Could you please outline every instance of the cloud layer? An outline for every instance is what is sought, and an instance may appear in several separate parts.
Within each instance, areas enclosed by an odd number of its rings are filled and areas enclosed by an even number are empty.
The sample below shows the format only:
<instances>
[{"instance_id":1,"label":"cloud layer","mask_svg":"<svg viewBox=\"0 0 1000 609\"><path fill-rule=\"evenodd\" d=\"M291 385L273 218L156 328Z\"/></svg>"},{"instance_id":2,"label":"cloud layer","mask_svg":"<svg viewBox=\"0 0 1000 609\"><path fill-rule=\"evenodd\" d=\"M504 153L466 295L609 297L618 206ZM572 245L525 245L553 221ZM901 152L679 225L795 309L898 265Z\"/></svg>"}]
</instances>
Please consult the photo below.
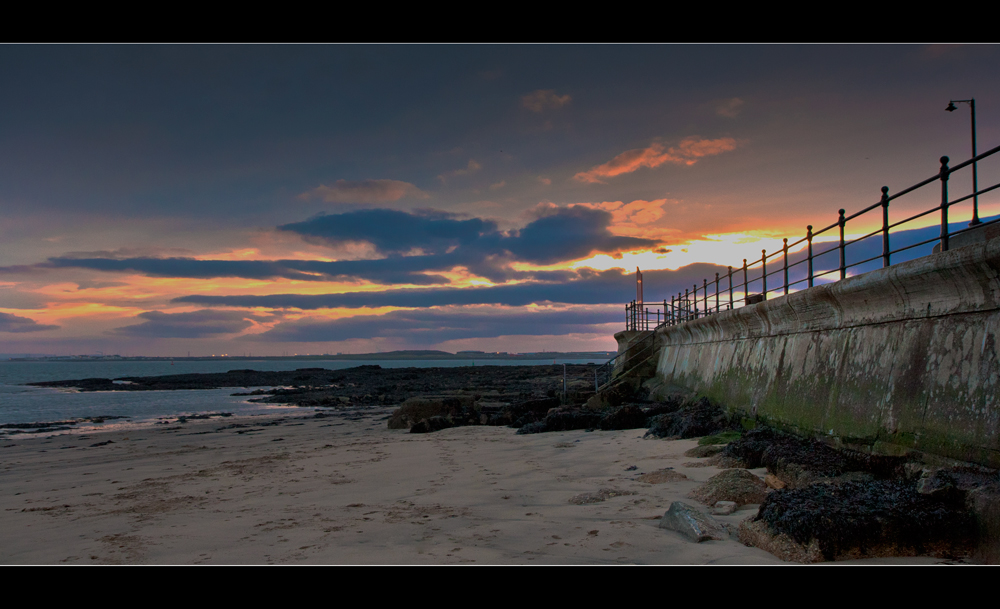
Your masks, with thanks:
<instances>
[{"instance_id":1,"label":"cloud layer","mask_svg":"<svg viewBox=\"0 0 1000 609\"><path fill-rule=\"evenodd\" d=\"M608 162L584 172L577 173L573 179L587 183L605 183L605 179L636 171L643 167L654 168L667 163L686 165L692 165L703 157L715 155L736 149L737 141L728 137L711 140L694 137L684 138L676 147L668 148L660 143L654 143L645 148L629 150L618 155Z\"/></svg>"},{"instance_id":2,"label":"cloud layer","mask_svg":"<svg viewBox=\"0 0 1000 609\"><path fill-rule=\"evenodd\" d=\"M183 313L167 313L151 311L140 314L135 319L142 319L143 323L121 327L107 333L115 335L154 338L201 338L242 332L253 325L245 312L205 310Z\"/></svg>"},{"instance_id":3,"label":"cloud layer","mask_svg":"<svg viewBox=\"0 0 1000 609\"><path fill-rule=\"evenodd\" d=\"M319 342L388 337L419 345L432 344L454 339L477 338L491 338L514 335L561 335L573 333L594 333L595 325L619 322L621 317L615 310L581 311L575 310L530 312L521 310L483 311L481 307L472 309L454 308L391 312L384 315L361 315L342 319L306 318L280 324L270 331L252 336L253 340L285 342Z\"/></svg>"},{"instance_id":4,"label":"cloud layer","mask_svg":"<svg viewBox=\"0 0 1000 609\"><path fill-rule=\"evenodd\" d=\"M10 314L0 312L0 332L19 333L35 332L40 331L58 329L58 325L48 325L40 324L29 318L17 316Z\"/></svg>"},{"instance_id":5,"label":"cloud layer","mask_svg":"<svg viewBox=\"0 0 1000 609\"><path fill-rule=\"evenodd\" d=\"M304 200L319 200L332 203L368 203L393 202L405 197L425 198L429 196L414 185L406 182L386 179L371 179L359 181L349 181L340 179L332 186L322 185L299 196Z\"/></svg>"}]
</instances>

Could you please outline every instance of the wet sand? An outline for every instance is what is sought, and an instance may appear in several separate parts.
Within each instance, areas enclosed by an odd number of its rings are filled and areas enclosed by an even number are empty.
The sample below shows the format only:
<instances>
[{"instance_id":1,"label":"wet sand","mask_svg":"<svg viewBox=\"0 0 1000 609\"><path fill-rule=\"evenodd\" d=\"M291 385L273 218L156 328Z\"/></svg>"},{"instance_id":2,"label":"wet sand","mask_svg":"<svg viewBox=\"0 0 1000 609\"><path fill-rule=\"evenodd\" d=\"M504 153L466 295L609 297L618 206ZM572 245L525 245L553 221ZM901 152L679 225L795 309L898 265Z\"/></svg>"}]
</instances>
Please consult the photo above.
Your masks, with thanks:
<instances>
[{"instance_id":1,"label":"wet sand","mask_svg":"<svg viewBox=\"0 0 1000 609\"><path fill-rule=\"evenodd\" d=\"M684 455L697 441L642 439L645 430L546 433L520 436L510 427L459 427L424 435L386 429L387 407L344 412L320 418L305 410L283 415L201 420L144 429L3 440L0 470L0 564L782 564L775 556L732 540L692 543L677 533L658 528L659 519L675 499L695 504L686 493L721 470ZM640 475L671 467L688 478L652 484L638 480ZM734 525L757 512L755 507L716 519ZM942 562L931 558L897 559L908 564ZM613 491L606 500L587 503L604 489Z\"/></svg>"}]
</instances>

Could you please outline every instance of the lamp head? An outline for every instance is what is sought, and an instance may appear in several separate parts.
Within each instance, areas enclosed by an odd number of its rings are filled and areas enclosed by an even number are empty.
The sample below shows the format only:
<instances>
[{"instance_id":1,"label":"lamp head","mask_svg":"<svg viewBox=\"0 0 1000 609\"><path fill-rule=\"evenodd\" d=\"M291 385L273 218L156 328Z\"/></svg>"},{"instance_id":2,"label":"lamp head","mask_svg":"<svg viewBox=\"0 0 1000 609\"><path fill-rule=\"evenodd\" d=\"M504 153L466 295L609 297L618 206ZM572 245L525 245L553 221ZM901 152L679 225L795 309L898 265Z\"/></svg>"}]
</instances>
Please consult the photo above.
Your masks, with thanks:
<instances>
[{"instance_id":1,"label":"lamp head","mask_svg":"<svg viewBox=\"0 0 1000 609\"><path fill-rule=\"evenodd\" d=\"M949 112L954 112L957 108L954 104L953 102L949 102L949 105L947 106L945 110Z\"/></svg>"}]
</instances>

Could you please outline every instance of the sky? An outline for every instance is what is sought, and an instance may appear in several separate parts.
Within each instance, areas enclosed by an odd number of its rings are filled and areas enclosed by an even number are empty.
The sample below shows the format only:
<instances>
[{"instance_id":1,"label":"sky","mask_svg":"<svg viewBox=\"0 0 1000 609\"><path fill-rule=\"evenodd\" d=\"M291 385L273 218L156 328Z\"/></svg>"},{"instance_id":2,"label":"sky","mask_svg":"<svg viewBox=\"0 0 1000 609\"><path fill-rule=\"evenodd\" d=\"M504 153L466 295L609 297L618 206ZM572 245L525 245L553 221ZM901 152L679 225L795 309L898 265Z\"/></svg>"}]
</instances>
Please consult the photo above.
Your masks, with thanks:
<instances>
[{"instance_id":1,"label":"sky","mask_svg":"<svg viewBox=\"0 0 1000 609\"><path fill-rule=\"evenodd\" d=\"M803 236L808 224L818 228L878 201L882 185L895 192L937 173L942 154L956 164L971 157L969 104L945 113L949 100L976 99L978 152L1000 145L1000 48L992 45L686 45L0 45L0 353L162 355L257 355L349 353L420 349L526 352L613 350L641 267L646 301L662 300L698 282ZM892 203L893 219L931 207L940 193L932 189ZM979 164L979 185L996 183L996 162ZM967 172L951 177L952 193L972 187ZM873 215L848 226L859 235L881 221ZM1000 212L985 196L980 215Z\"/></svg>"}]
</instances>

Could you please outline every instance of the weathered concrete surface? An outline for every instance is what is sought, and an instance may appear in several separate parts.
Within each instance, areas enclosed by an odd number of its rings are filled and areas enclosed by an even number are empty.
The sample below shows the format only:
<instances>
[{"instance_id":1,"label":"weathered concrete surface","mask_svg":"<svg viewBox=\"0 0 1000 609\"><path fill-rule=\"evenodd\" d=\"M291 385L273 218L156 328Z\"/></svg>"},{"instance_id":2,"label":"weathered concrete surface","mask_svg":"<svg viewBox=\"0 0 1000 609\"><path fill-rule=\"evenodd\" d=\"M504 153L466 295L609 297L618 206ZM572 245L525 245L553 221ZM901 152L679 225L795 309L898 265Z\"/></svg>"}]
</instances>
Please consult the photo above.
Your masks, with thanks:
<instances>
[{"instance_id":1,"label":"weathered concrete surface","mask_svg":"<svg viewBox=\"0 0 1000 609\"><path fill-rule=\"evenodd\" d=\"M656 375L659 384L681 386L805 434L833 436L848 445L896 454L910 449L1000 468L1000 406L998 402L1000 317L1000 237L937 254L691 322L657 330L659 357Z\"/></svg>"}]
</instances>

